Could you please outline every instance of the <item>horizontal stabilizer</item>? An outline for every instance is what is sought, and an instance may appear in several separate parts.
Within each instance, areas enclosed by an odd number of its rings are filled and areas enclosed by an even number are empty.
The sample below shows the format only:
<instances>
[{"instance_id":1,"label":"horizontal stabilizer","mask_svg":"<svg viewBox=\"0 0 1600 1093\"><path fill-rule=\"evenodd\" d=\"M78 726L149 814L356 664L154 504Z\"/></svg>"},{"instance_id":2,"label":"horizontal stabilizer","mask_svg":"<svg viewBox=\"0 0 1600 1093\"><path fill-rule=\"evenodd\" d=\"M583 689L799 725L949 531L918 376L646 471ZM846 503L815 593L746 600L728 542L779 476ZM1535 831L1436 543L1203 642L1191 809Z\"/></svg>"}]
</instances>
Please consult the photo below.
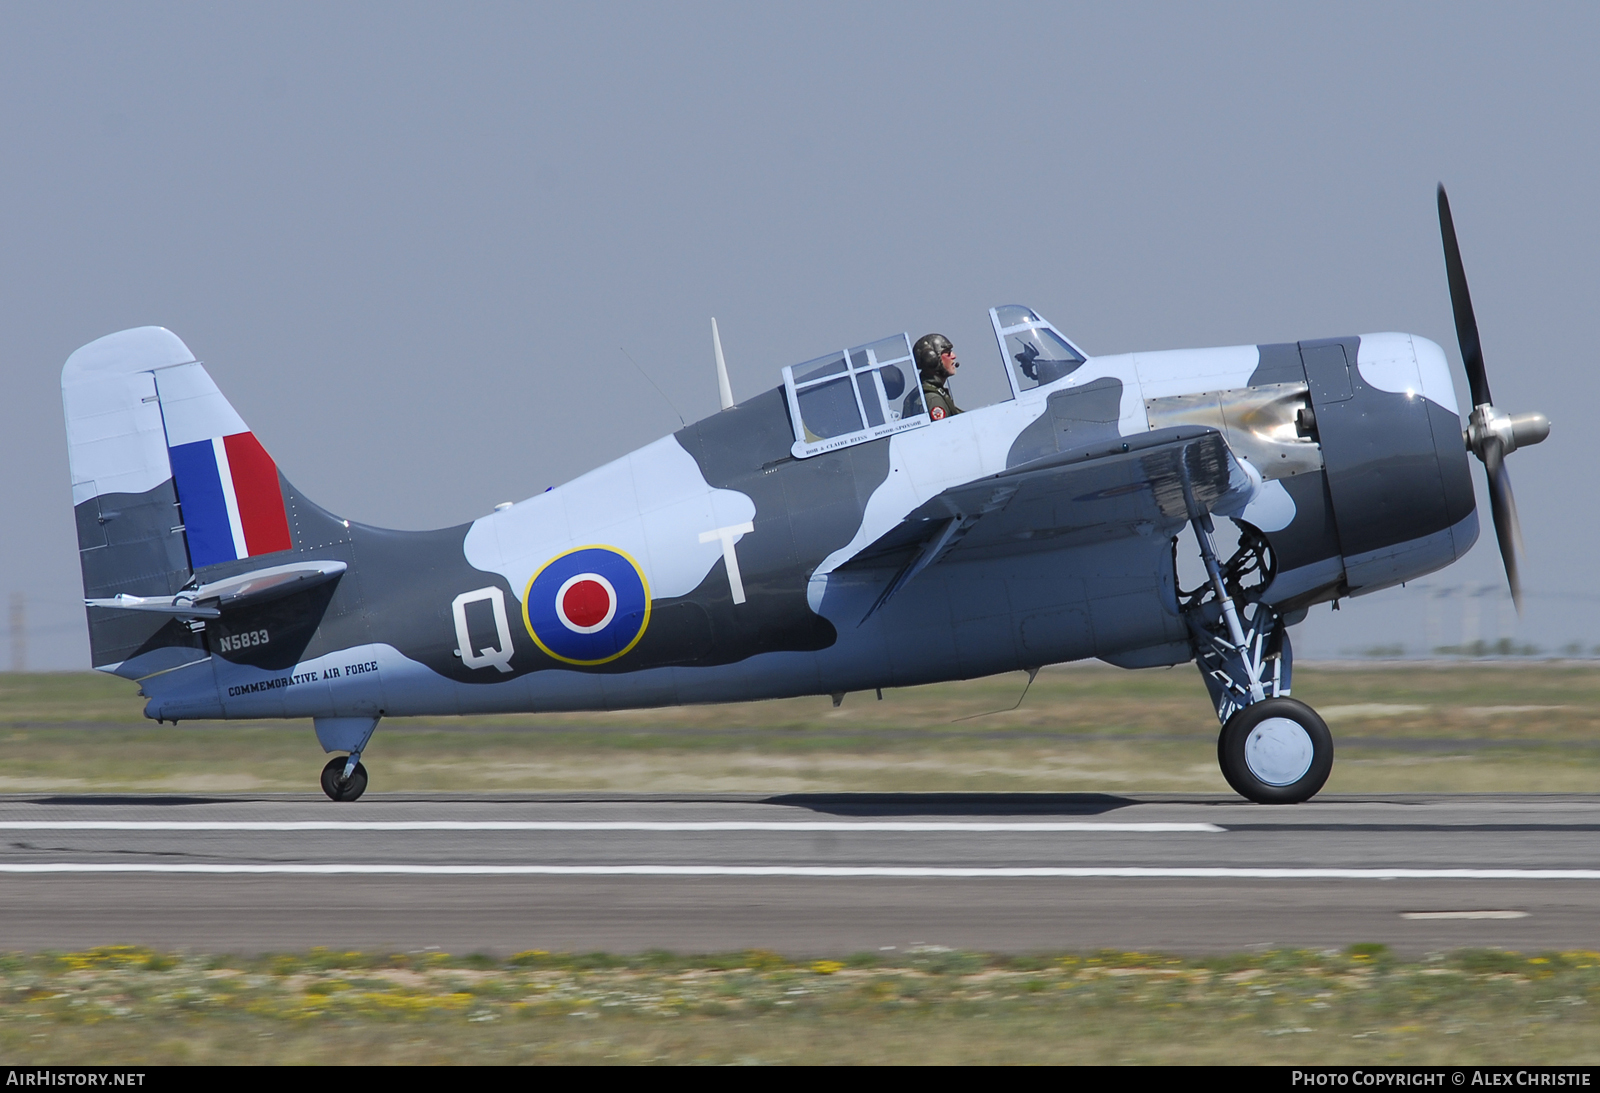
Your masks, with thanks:
<instances>
[{"instance_id":1,"label":"horizontal stabilizer","mask_svg":"<svg viewBox=\"0 0 1600 1093\"><path fill-rule=\"evenodd\" d=\"M188 601L178 602L176 597L144 597L121 593L117 597L85 599L86 607L150 613L185 619L216 619L221 617L221 610L214 606L200 606Z\"/></svg>"},{"instance_id":2,"label":"horizontal stabilizer","mask_svg":"<svg viewBox=\"0 0 1600 1093\"><path fill-rule=\"evenodd\" d=\"M220 618L225 611L254 605L308 589L336 578L348 568L343 561L310 561L266 568L229 577L166 597L143 597L124 594L115 597L85 600L88 607L158 613L178 618L207 619Z\"/></svg>"}]
</instances>

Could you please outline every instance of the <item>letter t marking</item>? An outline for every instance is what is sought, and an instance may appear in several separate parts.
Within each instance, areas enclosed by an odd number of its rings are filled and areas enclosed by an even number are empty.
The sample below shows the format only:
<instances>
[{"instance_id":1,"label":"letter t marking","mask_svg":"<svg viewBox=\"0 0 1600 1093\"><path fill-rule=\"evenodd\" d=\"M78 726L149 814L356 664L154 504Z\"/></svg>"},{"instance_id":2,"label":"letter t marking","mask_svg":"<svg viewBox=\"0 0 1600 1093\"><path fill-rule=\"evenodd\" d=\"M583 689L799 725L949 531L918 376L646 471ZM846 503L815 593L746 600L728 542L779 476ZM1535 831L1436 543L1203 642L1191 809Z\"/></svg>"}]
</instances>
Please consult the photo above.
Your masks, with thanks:
<instances>
[{"instance_id":1,"label":"letter t marking","mask_svg":"<svg viewBox=\"0 0 1600 1093\"><path fill-rule=\"evenodd\" d=\"M733 603L737 605L746 602L743 584L735 548L735 536L753 532L753 525L750 521L700 533L698 541L702 544L720 540L732 596Z\"/></svg>"}]
</instances>

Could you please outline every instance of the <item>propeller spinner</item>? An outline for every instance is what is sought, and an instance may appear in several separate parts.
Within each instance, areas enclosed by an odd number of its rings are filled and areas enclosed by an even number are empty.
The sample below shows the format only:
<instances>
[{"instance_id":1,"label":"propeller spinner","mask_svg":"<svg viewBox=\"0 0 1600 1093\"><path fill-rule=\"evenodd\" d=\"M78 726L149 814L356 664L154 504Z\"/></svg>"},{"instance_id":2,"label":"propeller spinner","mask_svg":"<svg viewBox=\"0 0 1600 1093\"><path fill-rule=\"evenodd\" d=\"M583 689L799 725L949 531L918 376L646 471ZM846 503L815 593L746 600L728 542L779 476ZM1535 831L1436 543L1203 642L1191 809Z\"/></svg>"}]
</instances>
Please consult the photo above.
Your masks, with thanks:
<instances>
[{"instance_id":1,"label":"propeller spinner","mask_svg":"<svg viewBox=\"0 0 1600 1093\"><path fill-rule=\"evenodd\" d=\"M1442 184L1438 188L1438 208L1449 286L1460 348L1473 404L1465 434L1466 445L1485 465L1495 530L1513 599L1520 613L1519 555L1524 551L1513 491L1503 458L1518 448L1540 443L1548 437L1551 424L1544 413L1501 414L1492 403L1477 327L1446 192Z\"/></svg>"}]
</instances>

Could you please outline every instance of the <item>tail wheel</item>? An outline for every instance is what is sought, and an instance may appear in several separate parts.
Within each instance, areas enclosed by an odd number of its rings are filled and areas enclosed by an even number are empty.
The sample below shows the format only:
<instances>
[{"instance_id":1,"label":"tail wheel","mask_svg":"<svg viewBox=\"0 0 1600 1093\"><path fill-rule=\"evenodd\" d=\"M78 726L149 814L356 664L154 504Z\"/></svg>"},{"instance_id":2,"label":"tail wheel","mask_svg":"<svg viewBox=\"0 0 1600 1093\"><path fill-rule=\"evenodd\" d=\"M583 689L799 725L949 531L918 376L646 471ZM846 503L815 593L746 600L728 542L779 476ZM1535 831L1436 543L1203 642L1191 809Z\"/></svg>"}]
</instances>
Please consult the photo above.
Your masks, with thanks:
<instances>
[{"instance_id":1,"label":"tail wheel","mask_svg":"<svg viewBox=\"0 0 1600 1093\"><path fill-rule=\"evenodd\" d=\"M1266 698L1235 712L1223 727L1218 740L1218 757L1223 775L1235 791L1253 802L1265 804L1291 804L1306 801L1322 789L1332 769L1334 744L1324 720L1310 707L1289 697Z\"/></svg>"},{"instance_id":2,"label":"tail wheel","mask_svg":"<svg viewBox=\"0 0 1600 1093\"><path fill-rule=\"evenodd\" d=\"M323 790L330 799L343 802L354 801L361 797L368 785L368 775L363 765L358 761L349 778L344 779L344 769L348 761L348 757L340 756L329 761L321 772L321 785Z\"/></svg>"}]
</instances>

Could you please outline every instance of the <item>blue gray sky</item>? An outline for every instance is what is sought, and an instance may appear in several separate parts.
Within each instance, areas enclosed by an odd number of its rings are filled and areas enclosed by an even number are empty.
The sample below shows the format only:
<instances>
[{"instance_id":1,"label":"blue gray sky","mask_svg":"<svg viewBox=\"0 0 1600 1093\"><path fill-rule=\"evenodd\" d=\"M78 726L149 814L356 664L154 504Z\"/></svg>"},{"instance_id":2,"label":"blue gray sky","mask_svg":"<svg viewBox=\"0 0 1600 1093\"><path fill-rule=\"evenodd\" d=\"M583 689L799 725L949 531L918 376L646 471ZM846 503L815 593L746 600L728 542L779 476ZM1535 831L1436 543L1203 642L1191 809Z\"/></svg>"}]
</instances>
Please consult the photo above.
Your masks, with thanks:
<instances>
[{"instance_id":1,"label":"blue gray sky","mask_svg":"<svg viewBox=\"0 0 1600 1093\"><path fill-rule=\"evenodd\" d=\"M1556 423L1551 441L1510 461L1527 537L1528 641L1600 643L1600 583L1589 562L1600 519L1590 499L1600 443L1584 419L1599 385L1589 330L1600 272L1594 193L1600 192L1600 9L1592 5L1028 4L91 4L10 2L0 9L0 347L4 585L26 596L30 668L87 666L58 381L61 362L78 345L129 325L163 324L185 338L294 483L342 516L407 529L458 523L567 479L674 429L716 408L708 318L719 317L737 398L775 385L780 366L898 331L948 333L965 361L957 395L979 404L1002 383L984 309L1004 301L1031 304L1094 354L1402 330L1435 338L1458 361L1432 200L1438 180L1449 186L1497 402L1507 410L1544 409ZM1417 646L1431 592L1414 586L1319 612L1300 629L1302 655L1397 641ZM1504 580L1488 533L1469 558L1429 582L1472 589ZM1434 602L1446 638L1460 627L1458 600ZM1511 630L1489 596L1479 623Z\"/></svg>"}]
</instances>

